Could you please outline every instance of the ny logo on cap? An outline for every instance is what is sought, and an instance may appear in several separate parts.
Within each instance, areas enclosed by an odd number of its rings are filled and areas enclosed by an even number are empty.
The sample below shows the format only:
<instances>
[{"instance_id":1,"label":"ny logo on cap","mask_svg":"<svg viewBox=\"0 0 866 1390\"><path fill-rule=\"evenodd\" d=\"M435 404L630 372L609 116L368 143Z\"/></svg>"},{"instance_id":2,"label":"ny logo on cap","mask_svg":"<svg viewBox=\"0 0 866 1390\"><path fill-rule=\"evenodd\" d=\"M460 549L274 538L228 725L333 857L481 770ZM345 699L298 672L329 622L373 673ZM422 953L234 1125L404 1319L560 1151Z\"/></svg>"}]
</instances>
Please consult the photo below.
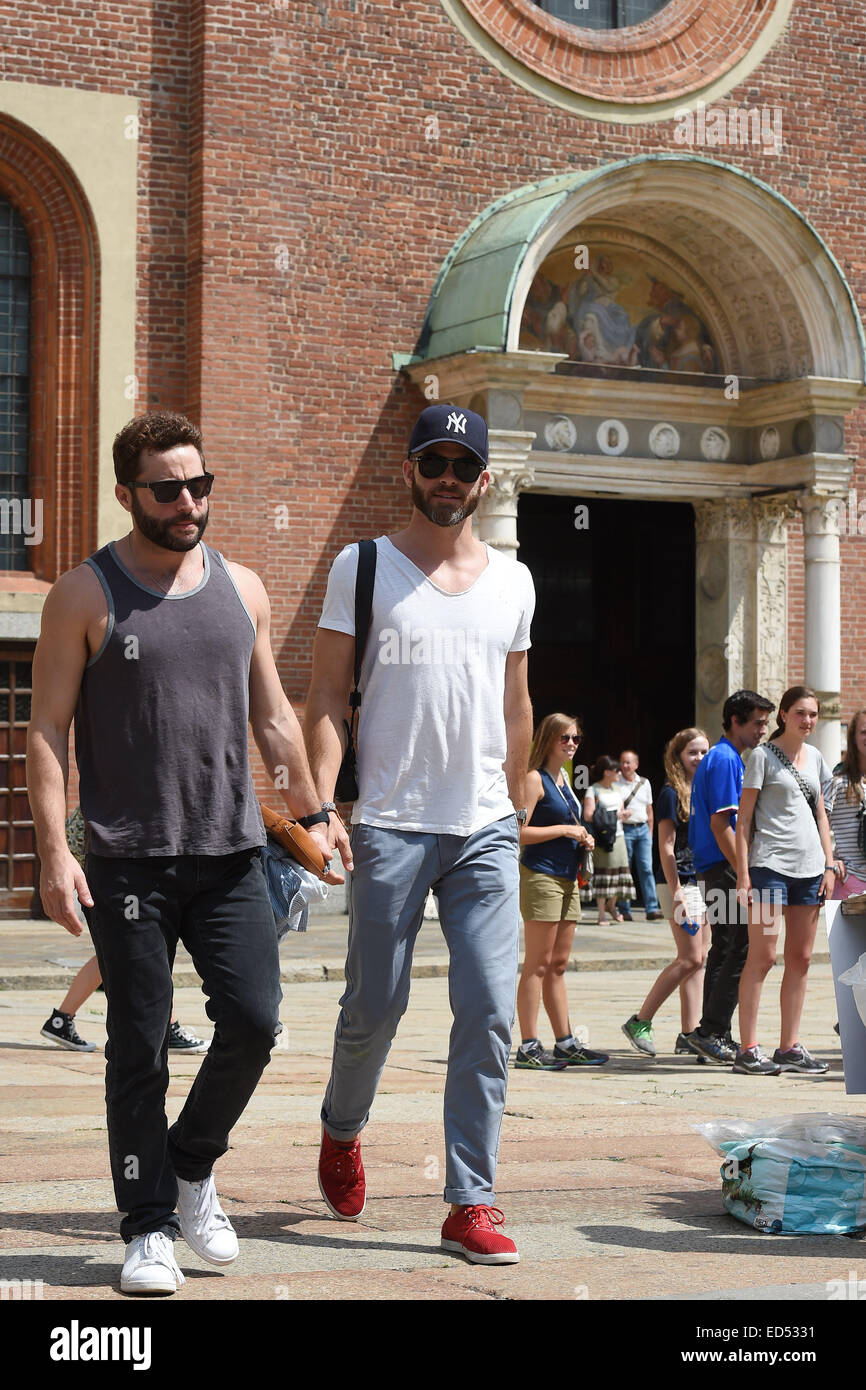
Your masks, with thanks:
<instances>
[{"instance_id":1,"label":"ny logo on cap","mask_svg":"<svg viewBox=\"0 0 866 1390\"><path fill-rule=\"evenodd\" d=\"M448 418L446 427L450 432L452 429L456 432L466 434L466 418L465 414L458 414L452 411Z\"/></svg>"}]
</instances>

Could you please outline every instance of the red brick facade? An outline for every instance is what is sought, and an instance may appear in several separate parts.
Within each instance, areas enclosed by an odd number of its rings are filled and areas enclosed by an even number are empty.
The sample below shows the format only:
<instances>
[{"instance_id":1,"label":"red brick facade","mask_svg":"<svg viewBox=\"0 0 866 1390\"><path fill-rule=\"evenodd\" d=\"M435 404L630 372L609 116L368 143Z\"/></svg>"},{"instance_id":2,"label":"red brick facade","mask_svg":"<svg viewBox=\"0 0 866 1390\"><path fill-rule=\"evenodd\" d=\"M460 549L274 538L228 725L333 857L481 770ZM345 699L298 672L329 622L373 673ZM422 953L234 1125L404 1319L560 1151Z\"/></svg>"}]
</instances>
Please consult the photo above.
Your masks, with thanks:
<instances>
[{"instance_id":1,"label":"red brick facade","mask_svg":"<svg viewBox=\"0 0 866 1390\"><path fill-rule=\"evenodd\" d=\"M4 77L12 81L124 94L140 100L137 354L138 410L160 406L187 410L203 427L209 464L217 475L209 540L262 574L272 596L276 655L286 688L296 701L306 690L312 641L331 559L345 541L399 525L407 504L398 471L404 441L422 399L392 367L391 352L412 352L442 259L472 218L507 190L560 171L592 167L634 155L675 151L672 122L623 125L569 115L508 80L462 37L437 0L296 0L292 3L96 3L85 12L34 1L6 27ZM783 106L784 152L780 159L753 149L704 151L762 179L791 201L827 242L862 305L866 286L866 95L860 64L866 29L863 7L800 0L784 35L731 102ZM866 538L843 538L843 711L865 701L858 639L866 625L861 559ZM791 545L790 676L801 678L803 593L801 547ZM59 522L70 539L86 537L76 482L60 496L69 512ZM507 15L535 9L527 0L474 0L475 8ZM85 460L95 424L92 404L81 411L82 435L69 454ZM861 456L866 410L849 417L848 450ZM748 5L752 29L736 28L738 39L762 26L774 5ZM739 0L719 0L714 24L745 10ZM1 190L17 204L25 197L5 176L9 163L0 163ZM290 530L275 525L281 503L289 506ZM713 59L683 44L692 66ZM852 485L866 491L866 473L859 462ZM651 73L651 67L626 69L637 83ZM555 22L534 16L540 32Z\"/></svg>"}]
</instances>

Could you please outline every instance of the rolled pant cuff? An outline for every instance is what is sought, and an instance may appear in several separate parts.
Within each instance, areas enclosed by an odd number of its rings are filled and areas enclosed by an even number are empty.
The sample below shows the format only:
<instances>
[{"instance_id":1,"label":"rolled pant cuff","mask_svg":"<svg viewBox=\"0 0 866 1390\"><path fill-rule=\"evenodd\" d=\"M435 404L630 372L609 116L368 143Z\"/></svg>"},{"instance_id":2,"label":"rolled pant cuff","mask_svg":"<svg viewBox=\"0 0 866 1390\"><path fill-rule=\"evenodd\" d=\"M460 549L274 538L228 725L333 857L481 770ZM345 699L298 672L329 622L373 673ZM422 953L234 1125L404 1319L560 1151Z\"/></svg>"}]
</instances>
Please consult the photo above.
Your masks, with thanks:
<instances>
[{"instance_id":1,"label":"rolled pant cuff","mask_svg":"<svg viewBox=\"0 0 866 1390\"><path fill-rule=\"evenodd\" d=\"M367 1123L366 1119L359 1127L347 1127L341 1131L331 1122L322 1117L322 1124L324 1132L334 1141L339 1143L350 1142L362 1132Z\"/></svg>"},{"instance_id":2,"label":"rolled pant cuff","mask_svg":"<svg viewBox=\"0 0 866 1390\"><path fill-rule=\"evenodd\" d=\"M445 1202L460 1206L494 1206L496 1202L495 1193L491 1192L466 1189L461 1189L445 1187L443 1196Z\"/></svg>"}]
</instances>

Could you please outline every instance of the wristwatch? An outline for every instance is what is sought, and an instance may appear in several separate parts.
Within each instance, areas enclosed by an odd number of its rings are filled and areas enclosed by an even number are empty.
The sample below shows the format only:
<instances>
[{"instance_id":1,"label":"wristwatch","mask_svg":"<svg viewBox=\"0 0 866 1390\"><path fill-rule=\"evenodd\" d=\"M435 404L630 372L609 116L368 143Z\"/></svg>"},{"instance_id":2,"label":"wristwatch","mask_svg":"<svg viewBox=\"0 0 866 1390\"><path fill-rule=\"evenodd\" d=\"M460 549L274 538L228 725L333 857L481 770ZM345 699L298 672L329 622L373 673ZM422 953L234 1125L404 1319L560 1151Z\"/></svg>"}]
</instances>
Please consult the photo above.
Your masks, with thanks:
<instances>
[{"instance_id":1,"label":"wristwatch","mask_svg":"<svg viewBox=\"0 0 866 1390\"><path fill-rule=\"evenodd\" d=\"M298 818L298 822L303 828L308 829L318 824L329 824L329 813L323 809L316 813Z\"/></svg>"},{"instance_id":2,"label":"wristwatch","mask_svg":"<svg viewBox=\"0 0 866 1390\"><path fill-rule=\"evenodd\" d=\"M518 824L522 827L525 823L527 818L527 810L525 807L516 811L515 813Z\"/></svg>"}]
</instances>

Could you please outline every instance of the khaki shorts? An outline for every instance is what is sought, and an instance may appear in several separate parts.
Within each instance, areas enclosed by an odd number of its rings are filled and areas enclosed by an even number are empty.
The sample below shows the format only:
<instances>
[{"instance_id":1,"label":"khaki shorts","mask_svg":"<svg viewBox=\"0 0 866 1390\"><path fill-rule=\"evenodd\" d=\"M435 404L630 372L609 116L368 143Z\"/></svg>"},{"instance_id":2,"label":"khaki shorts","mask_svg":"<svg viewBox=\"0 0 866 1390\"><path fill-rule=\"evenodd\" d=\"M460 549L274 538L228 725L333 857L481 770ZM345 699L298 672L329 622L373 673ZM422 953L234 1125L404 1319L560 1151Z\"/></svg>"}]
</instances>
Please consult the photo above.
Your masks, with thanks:
<instances>
[{"instance_id":1,"label":"khaki shorts","mask_svg":"<svg viewBox=\"0 0 866 1390\"><path fill-rule=\"evenodd\" d=\"M555 876L529 869L521 863L519 867L520 879L520 911L524 921L555 922L581 920L579 889L576 882L565 877Z\"/></svg>"}]
</instances>

